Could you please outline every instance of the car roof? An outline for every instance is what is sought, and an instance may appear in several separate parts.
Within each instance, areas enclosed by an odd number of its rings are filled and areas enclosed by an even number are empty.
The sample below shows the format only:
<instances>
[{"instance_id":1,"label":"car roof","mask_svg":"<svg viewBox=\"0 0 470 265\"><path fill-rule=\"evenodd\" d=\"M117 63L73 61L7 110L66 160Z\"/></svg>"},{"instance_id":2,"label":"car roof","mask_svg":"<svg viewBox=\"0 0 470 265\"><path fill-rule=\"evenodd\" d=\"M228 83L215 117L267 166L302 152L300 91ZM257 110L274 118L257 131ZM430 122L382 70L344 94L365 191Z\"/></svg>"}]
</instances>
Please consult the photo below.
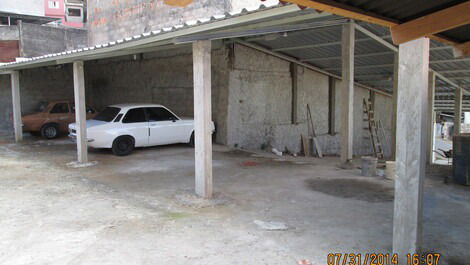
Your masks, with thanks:
<instances>
[{"instance_id":1,"label":"car roof","mask_svg":"<svg viewBox=\"0 0 470 265\"><path fill-rule=\"evenodd\" d=\"M115 107L123 109L127 109L139 107L164 107L164 106L159 104L143 103L128 103L124 104L116 104L108 106L110 107Z\"/></svg>"}]
</instances>

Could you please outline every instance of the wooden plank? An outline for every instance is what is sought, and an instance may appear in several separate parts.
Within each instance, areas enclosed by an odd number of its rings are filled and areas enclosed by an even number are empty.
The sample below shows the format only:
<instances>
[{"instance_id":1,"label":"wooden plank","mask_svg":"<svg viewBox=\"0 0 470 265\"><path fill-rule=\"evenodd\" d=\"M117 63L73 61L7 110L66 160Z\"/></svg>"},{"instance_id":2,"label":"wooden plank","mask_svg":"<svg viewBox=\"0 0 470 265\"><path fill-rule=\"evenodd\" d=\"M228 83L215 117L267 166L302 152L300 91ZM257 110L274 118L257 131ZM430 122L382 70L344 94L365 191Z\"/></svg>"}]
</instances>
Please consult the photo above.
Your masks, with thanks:
<instances>
[{"instance_id":1,"label":"wooden plank","mask_svg":"<svg viewBox=\"0 0 470 265\"><path fill-rule=\"evenodd\" d=\"M310 156L310 153L309 142L306 136L302 134L301 137L302 145L304 154L306 157Z\"/></svg>"},{"instance_id":2,"label":"wooden plank","mask_svg":"<svg viewBox=\"0 0 470 265\"><path fill-rule=\"evenodd\" d=\"M302 6L307 7L337 15L349 18L379 25L387 27L391 27L399 25L399 21L377 15L345 4L339 3L335 1L329 0L313 1L315 0L285 0L285 2L290 2ZM452 45L457 45L458 42L439 36L435 35L431 35L430 38L437 41L447 44Z\"/></svg>"},{"instance_id":3,"label":"wooden plank","mask_svg":"<svg viewBox=\"0 0 470 265\"><path fill-rule=\"evenodd\" d=\"M376 24L387 27L390 27L398 24L398 21L394 20L384 17L344 4L335 1L329 0L316 1L308 0L286 0L286 2L294 3L301 6L307 7L341 16L363 21Z\"/></svg>"},{"instance_id":4,"label":"wooden plank","mask_svg":"<svg viewBox=\"0 0 470 265\"><path fill-rule=\"evenodd\" d=\"M323 156L321 148L318 141L317 137L313 137L313 140L316 152L317 152L319 158L322 158Z\"/></svg>"},{"instance_id":5,"label":"wooden plank","mask_svg":"<svg viewBox=\"0 0 470 265\"><path fill-rule=\"evenodd\" d=\"M470 24L470 1L465 2L451 7L416 19L399 25L393 26L391 28L392 37L394 44L398 45L421 37L425 37L454 28L468 24Z\"/></svg>"}]
</instances>

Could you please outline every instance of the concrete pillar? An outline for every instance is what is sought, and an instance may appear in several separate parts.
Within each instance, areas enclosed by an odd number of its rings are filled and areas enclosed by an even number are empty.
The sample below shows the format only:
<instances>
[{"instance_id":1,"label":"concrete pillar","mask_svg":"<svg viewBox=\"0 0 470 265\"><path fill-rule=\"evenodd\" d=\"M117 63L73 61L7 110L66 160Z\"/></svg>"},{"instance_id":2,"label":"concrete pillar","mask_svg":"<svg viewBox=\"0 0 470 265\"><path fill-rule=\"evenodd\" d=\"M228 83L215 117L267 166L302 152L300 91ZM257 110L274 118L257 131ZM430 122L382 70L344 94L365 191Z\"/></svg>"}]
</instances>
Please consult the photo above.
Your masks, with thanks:
<instances>
[{"instance_id":1,"label":"concrete pillar","mask_svg":"<svg viewBox=\"0 0 470 265\"><path fill-rule=\"evenodd\" d=\"M211 114L211 41L207 40L197 41L193 43L193 64L194 86L194 111L195 133L195 188L196 194L205 198L211 198L213 189L212 178L212 159Z\"/></svg>"},{"instance_id":2,"label":"concrete pillar","mask_svg":"<svg viewBox=\"0 0 470 265\"><path fill-rule=\"evenodd\" d=\"M350 163L353 157L353 115L354 93L354 60L355 28L353 23L347 23L342 26L342 77L341 100L341 150L340 157L342 163Z\"/></svg>"},{"instance_id":3,"label":"concrete pillar","mask_svg":"<svg viewBox=\"0 0 470 265\"><path fill-rule=\"evenodd\" d=\"M395 52L394 61L393 84L392 105L392 115L391 136L391 155L390 159L393 161L397 160L396 159L396 145L397 113L397 106L398 76L399 54Z\"/></svg>"},{"instance_id":4,"label":"concrete pillar","mask_svg":"<svg viewBox=\"0 0 470 265\"><path fill-rule=\"evenodd\" d=\"M461 123L462 107L462 103L463 93L462 88L459 87L455 89L454 104L454 135L459 135L461 132Z\"/></svg>"},{"instance_id":5,"label":"concrete pillar","mask_svg":"<svg viewBox=\"0 0 470 265\"><path fill-rule=\"evenodd\" d=\"M430 71L428 77L428 115L427 113L428 121L428 129L427 127L428 135L428 146L426 151L427 155L427 163L431 165L434 161L434 152L433 152L435 144L435 125L436 121L435 117L436 117L434 109L435 93L435 88L436 76L434 71Z\"/></svg>"},{"instance_id":6,"label":"concrete pillar","mask_svg":"<svg viewBox=\"0 0 470 265\"><path fill-rule=\"evenodd\" d=\"M396 168L393 232L393 252L398 254L402 263L407 253L416 253L420 251L422 228L422 200L424 176L425 172L427 139L426 138L427 125L429 54L429 38L421 38L399 45L399 59L397 105L397 123L399 127L397 131Z\"/></svg>"},{"instance_id":7,"label":"concrete pillar","mask_svg":"<svg viewBox=\"0 0 470 265\"><path fill-rule=\"evenodd\" d=\"M83 61L78 61L73 63L73 69L74 91L75 111L77 138L77 147L78 163L84 163L88 162L87 147L86 121L86 115L85 92L84 67Z\"/></svg>"},{"instance_id":8,"label":"concrete pillar","mask_svg":"<svg viewBox=\"0 0 470 265\"><path fill-rule=\"evenodd\" d=\"M336 96L336 81L333 77L329 76L328 80L329 88L329 102L328 107L329 105L328 118L328 132L331 136L336 134L335 122Z\"/></svg>"},{"instance_id":9,"label":"concrete pillar","mask_svg":"<svg viewBox=\"0 0 470 265\"><path fill-rule=\"evenodd\" d=\"M13 123L14 127L15 141L18 142L22 140L23 138L22 125L21 104L20 95L19 72L17 71L13 71L10 76L11 78L12 99L13 111Z\"/></svg>"}]
</instances>

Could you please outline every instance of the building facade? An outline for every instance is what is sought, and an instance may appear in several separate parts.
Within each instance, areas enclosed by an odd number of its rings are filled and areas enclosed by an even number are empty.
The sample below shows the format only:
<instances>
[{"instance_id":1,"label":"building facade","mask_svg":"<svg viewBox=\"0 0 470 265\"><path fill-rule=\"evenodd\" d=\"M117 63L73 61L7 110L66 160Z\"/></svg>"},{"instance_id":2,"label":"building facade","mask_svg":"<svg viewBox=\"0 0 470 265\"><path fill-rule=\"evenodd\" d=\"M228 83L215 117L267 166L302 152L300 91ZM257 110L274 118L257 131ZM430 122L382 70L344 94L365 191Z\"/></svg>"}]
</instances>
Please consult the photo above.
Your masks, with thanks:
<instances>
[{"instance_id":1,"label":"building facade","mask_svg":"<svg viewBox=\"0 0 470 265\"><path fill-rule=\"evenodd\" d=\"M194 20L202 18L208 18L214 15L237 11L243 8L250 8L257 7L262 3L258 0L205 0L195 1L184 8L168 6L161 0L115 0L111 1L89 0L87 4L89 37L90 45L95 45L116 40L167 27L184 23L185 21ZM269 0L265 3L278 2L273 0Z\"/></svg>"}]
</instances>

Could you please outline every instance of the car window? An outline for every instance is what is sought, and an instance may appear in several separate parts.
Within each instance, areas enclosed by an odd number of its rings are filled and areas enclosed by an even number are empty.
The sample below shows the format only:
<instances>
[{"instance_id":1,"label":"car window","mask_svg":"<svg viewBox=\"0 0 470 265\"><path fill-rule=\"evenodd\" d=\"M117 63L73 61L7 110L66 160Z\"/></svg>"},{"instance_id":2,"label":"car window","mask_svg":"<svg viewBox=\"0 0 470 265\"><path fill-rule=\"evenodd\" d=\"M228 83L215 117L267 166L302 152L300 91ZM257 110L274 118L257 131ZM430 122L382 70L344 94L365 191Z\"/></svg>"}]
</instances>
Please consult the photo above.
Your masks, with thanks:
<instances>
[{"instance_id":1,"label":"car window","mask_svg":"<svg viewBox=\"0 0 470 265\"><path fill-rule=\"evenodd\" d=\"M111 122L121 110L120 108L114 107L107 107L102 111L94 118L92 119L96 120L108 122Z\"/></svg>"},{"instance_id":2,"label":"car window","mask_svg":"<svg viewBox=\"0 0 470 265\"><path fill-rule=\"evenodd\" d=\"M92 107L88 106L86 106L86 113L94 114L95 112L95 111ZM75 113L75 104L73 104L69 107L72 108L72 113Z\"/></svg>"},{"instance_id":3,"label":"car window","mask_svg":"<svg viewBox=\"0 0 470 265\"><path fill-rule=\"evenodd\" d=\"M96 113L95 112L95 110L89 106L86 106L86 112L92 114Z\"/></svg>"},{"instance_id":4,"label":"car window","mask_svg":"<svg viewBox=\"0 0 470 265\"><path fill-rule=\"evenodd\" d=\"M119 122L121 119L123 115L122 113L120 114L115 118L113 122Z\"/></svg>"},{"instance_id":5,"label":"car window","mask_svg":"<svg viewBox=\"0 0 470 265\"><path fill-rule=\"evenodd\" d=\"M69 111L68 104L66 103L57 103L57 105L56 103L52 109L51 109L50 113L69 113Z\"/></svg>"},{"instance_id":6,"label":"car window","mask_svg":"<svg viewBox=\"0 0 470 265\"><path fill-rule=\"evenodd\" d=\"M136 108L129 110L125 116L122 122L125 123L133 123L146 122L147 120L145 114L144 108Z\"/></svg>"},{"instance_id":7,"label":"car window","mask_svg":"<svg viewBox=\"0 0 470 265\"><path fill-rule=\"evenodd\" d=\"M89 106L86 106L86 113L93 114L95 113L95 110ZM71 106L72 113L75 113L75 106L73 103Z\"/></svg>"},{"instance_id":8,"label":"car window","mask_svg":"<svg viewBox=\"0 0 470 265\"><path fill-rule=\"evenodd\" d=\"M149 120L150 121L160 121L177 120L178 118L169 111L167 109L160 107L151 107L153 108L148 108L146 109L148 114Z\"/></svg>"}]
</instances>

